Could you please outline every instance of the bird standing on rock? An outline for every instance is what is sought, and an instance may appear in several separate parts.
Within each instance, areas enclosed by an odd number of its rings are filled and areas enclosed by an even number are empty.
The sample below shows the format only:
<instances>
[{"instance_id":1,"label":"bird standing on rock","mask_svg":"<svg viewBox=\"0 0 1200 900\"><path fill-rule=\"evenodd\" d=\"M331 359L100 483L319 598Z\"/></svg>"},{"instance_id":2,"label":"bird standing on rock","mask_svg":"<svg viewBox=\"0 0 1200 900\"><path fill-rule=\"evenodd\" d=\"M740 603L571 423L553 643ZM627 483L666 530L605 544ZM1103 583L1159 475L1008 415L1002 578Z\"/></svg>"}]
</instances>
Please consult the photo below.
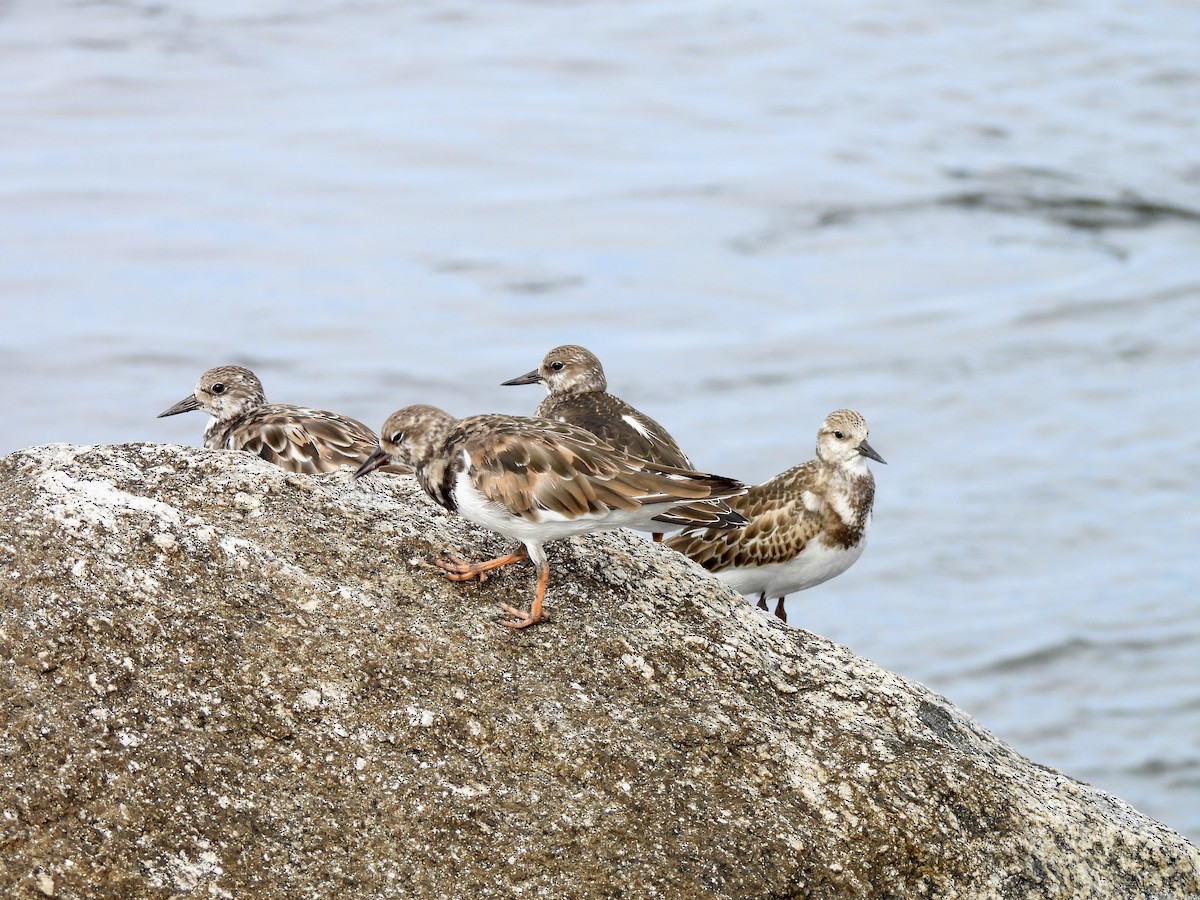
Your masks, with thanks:
<instances>
[{"instance_id":1,"label":"bird standing on rock","mask_svg":"<svg viewBox=\"0 0 1200 900\"><path fill-rule=\"evenodd\" d=\"M842 409L827 415L817 434L816 458L786 471L728 501L731 507L750 521L737 532L692 527L667 540L666 545L686 555L741 594L758 594L758 606L765 610L767 597L778 598L774 614L786 622L785 595L818 585L846 571L863 554L869 534L875 490L874 479L865 461L886 462L868 443L867 421L857 411Z\"/></svg>"},{"instance_id":2,"label":"bird standing on rock","mask_svg":"<svg viewBox=\"0 0 1200 900\"><path fill-rule=\"evenodd\" d=\"M542 546L549 540L624 527L651 529L651 522L701 525L714 528L738 527L746 521L739 514L714 509L707 501L735 496L746 490L741 482L720 476L657 465L623 454L586 430L547 419L488 414L459 419L431 405L413 405L394 412L383 425L378 447L354 474L357 479L388 463L411 467L424 490L436 503L476 523L522 543L511 554L478 563L442 560L436 562L452 581L482 578L499 567L530 558L538 569L534 600L528 612L504 604L502 625L520 629L541 621L550 567Z\"/></svg>"}]
</instances>

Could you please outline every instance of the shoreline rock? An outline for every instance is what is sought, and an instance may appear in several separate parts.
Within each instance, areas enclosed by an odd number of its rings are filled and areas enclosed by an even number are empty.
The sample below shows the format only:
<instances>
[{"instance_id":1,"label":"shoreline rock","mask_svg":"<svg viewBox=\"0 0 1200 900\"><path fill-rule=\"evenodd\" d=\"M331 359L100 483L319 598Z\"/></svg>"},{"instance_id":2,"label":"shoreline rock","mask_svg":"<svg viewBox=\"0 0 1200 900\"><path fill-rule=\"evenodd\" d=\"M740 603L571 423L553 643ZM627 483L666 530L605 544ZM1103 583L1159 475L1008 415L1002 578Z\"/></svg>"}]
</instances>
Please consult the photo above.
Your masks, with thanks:
<instances>
[{"instance_id":1,"label":"shoreline rock","mask_svg":"<svg viewBox=\"0 0 1200 900\"><path fill-rule=\"evenodd\" d=\"M478 586L449 584L429 563L443 551L477 559L509 549L500 540L429 503L410 476L293 475L246 454L155 444L57 446L24 449L0 460L1 679L6 716L0 743L0 893L15 897L563 897L865 897L1134 898L1200 897L1200 851L1176 833L1105 793L1020 757L947 700L816 635L777 623L667 549L625 532L590 536L551 544L550 622L516 634L494 624L499 602L528 606L533 569L515 565Z\"/></svg>"}]
</instances>

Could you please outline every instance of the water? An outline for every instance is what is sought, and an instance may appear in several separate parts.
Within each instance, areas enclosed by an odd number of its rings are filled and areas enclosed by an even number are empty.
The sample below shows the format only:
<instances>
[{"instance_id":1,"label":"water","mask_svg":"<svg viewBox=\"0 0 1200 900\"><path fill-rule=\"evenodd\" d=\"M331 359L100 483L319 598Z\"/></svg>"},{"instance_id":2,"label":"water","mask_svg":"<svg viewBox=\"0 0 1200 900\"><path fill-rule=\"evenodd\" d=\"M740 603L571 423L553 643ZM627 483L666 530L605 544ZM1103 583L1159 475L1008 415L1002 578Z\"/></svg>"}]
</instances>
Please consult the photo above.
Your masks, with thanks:
<instances>
[{"instance_id":1,"label":"water","mask_svg":"<svg viewBox=\"0 0 1200 900\"><path fill-rule=\"evenodd\" d=\"M0 452L46 442L199 441L199 416L155 421L210 365L238 361L258 371L272 399L336 408L376 425L396 406L426 400L460 413L532 410L538 389L499 387L559 343L583 342L604 360L613 389L667 424L700 467L757 481L810 456L818 421L840 405L863 410L880 453L876 528L863 561L839 579L788 601L792 620L945 694L1026 755L1096 784L1200 840L1200 628L1197 485L1200 480L1200 154L1200 21L1190 5L1170 1L1012 4L784 2L387 2L383 0L84 2L0 2L0 368L7 394Z\"/></svg>"}]
</instances>

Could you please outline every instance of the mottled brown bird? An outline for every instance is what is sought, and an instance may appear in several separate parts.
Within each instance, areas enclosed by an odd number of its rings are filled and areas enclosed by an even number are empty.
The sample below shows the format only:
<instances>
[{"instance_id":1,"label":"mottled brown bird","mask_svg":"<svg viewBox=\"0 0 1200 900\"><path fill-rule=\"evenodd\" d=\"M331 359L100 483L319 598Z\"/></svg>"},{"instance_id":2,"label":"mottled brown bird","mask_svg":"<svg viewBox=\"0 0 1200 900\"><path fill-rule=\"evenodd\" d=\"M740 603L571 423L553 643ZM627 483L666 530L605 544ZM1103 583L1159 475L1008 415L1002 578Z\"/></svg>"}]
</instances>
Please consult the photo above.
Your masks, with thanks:
<instances>
[{"instance_id":1,"label":"mottled brown bird","mask_svg":"<svg viewBox=\"0 0 1200 900\"><path fill-rule=\"evenodd\" d=\"M389 462L411 467L424 489L439 505L522 544L504 557L477 563L438 561L451 580L483 579L489 571L529 557L538 569L535 597L528 612L505 605L503 625L518 629L540 622L550 568L542 545L549 540L624 527L650 529L650 522L736 527L744 522L742 517L700 501L735 496L746 489L740 482L720 476L656 465L622 453L581 428L545 419L489 414L459 420L434 406L414 405L394 412L383 425L378 449L354 474L358 478Z\"/></svg>"},{"instance_id":2,"label":"mottled brown bird","mask_svg":"<svg viewBox=\"0 0 1200 900\"><path fill-rule=\"evenodd\" d=\"M867 442L868 428L864 417L852 410L837 410L825 418L817 434L816 458L790 469L728 501L731 508L750 520L742 530L688 529L667 540L666 545L687 555L741 594L758 594L758 606L766 610L768 597L778 598L774 614L786 622L785 595L818 585L846 571L863 554L869 534L875 490L874 479L864 460L886 461Z\"/></svg>"},{"instance_id":3,"label":"mottled brown bird","mask_svg":"<svg viewBox=\"0 0 1200 900\"><path fill-rule=\"evenodd\" d=\"M210 416L203 438L204 445L210 449L245 450L290 471L309 473L329 472L345 467L356 467L368 458L377 446L377 437L367 426L350 417L322 410L286 404L267 404L261 381L253 372L241 366L227 365L210 369L201 376L193 393L160 414L159 418L200 409ZM392 466L389 471L397 472L405 470Z\"/></svg>"}]
</instances>

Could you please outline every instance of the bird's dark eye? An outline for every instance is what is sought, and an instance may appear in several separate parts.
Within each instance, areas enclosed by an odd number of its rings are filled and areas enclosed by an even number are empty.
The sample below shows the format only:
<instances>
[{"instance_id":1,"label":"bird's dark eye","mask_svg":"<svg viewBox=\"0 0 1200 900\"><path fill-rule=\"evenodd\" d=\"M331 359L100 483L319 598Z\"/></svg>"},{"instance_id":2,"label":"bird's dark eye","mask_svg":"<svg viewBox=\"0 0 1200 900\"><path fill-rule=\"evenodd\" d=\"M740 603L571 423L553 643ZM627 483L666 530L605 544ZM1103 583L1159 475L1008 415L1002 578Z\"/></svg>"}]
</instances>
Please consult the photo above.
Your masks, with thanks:
<instances>
[{"instance_id":1,"label":"bird's dark eye","mask_svg":"<svg viewBox=\"0 0 1200 900\"><path fill-rule=\"evenodd\" d=\"M211 393L216 394L223 394L226 390L226 386L222 383L217 383L211 386Z\"/></svg>"},{"instance_id":2,"label":"bird's dark eye","mask_svg":"<svg viewBox=\"0 0 1200 900\"><path fill-rule=\"evenodd\" d=\"M561 371L564 367L564 363L561 361L555 361L550 364L550 369L554 371Z\"/></svg>"},{"instance_id":3,"label":"bird's dark eye","mask_svg":"<svg viewBox=\"0 0 1200 900\"><path fill-rule=\"evenodd\" d=\"M846 438L843 432L839 430L834 430L834 437L840 440Z\"/></svg>"},{"instance_id":4,"label":"bird's dark eye","mask_svg":"<svg viewBox=\"0 0 1200 900\"><path fill-rule=\"evenodd\" d=\"M390 442L397 445L401 443L404 436L403 432L396 432L390 437Z\"/></svg>"}]
</instances>

